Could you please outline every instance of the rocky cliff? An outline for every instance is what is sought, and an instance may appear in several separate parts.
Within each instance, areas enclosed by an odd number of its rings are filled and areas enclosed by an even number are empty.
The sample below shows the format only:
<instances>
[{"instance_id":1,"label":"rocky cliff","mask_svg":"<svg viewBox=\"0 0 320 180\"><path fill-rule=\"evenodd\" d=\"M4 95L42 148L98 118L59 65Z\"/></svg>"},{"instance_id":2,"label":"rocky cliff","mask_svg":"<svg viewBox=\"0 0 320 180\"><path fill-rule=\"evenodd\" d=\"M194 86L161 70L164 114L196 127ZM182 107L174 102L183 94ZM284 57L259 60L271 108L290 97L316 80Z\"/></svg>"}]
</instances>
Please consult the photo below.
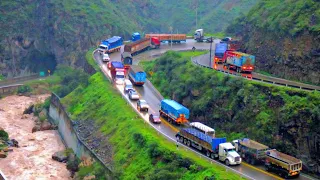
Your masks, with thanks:
<instances>
[{"instance_id":1,"label":"rocky cliff","mask_svg":"<svg viewBox=\"0 0 320 180\"><path fill-rule=\"evenodd\" d=\"M257 70L282 78L320 85L320 4L318 0L278 1L280 0L271 0L258 3L247 15L237 19L233 24L228 27L228 31L236 34L242 38L244 51L256 55L257 61Z\"/></svg>"},{"instance_id":2,"label":"rocky cliff","mask_svg":"<svg viewBox=\"0 0 320 180\"><path fill-rule=\"evenodd\" d=\"M95 1L94 3L90 1L68 1L34 0L10 1L6 0L0 2L1 9L0 12L0 72L5 76L14 76L26 74L28 72L37 72L41 71L54 70L57 63L62 63L75 66L83 66L85 53L90 47L95 46L99 40L115 34L124 35L130 33L135 29L139 29L134 22L126 21L126 28L119 23L114 23L114 20L124 18L121 12L116 10L108 1Z\"/></svg>"},{"instance_id":3,"label":"rocky cliff","mask_svg":"<svg viewBox=\"0 0 320 180\"><path fill-rule=\"evenodd\" d=\"M206 32L216 32L225 29L227 22L230 22L242 12L246 12L258 1L252 0L236 0L228 1L224 0L212 1L207 0L199 2L192 0L183 1L153 0L141 0L137 1L117 0L78 1L74 0L65 1L47 0L24 0L18 1L2 0L0 6L0 80L3 76L8 77L22 75L32 72L46 71L49 69L53 71L56 65L61 63L76 66L83 66L84 62L84 53L91 47L96 46L99 41L114 35L119 35L128 39L131 33L136 31L145 32L154 32L169 33L169 26L173 26L173 32L186 33L193 32L196 27L195 12L195 7L198 7L198 26L206 28ZM211 19L218 19L223 12L227 13L224 20L219 22L212 22Z\"/></svg>"}]
</instances>

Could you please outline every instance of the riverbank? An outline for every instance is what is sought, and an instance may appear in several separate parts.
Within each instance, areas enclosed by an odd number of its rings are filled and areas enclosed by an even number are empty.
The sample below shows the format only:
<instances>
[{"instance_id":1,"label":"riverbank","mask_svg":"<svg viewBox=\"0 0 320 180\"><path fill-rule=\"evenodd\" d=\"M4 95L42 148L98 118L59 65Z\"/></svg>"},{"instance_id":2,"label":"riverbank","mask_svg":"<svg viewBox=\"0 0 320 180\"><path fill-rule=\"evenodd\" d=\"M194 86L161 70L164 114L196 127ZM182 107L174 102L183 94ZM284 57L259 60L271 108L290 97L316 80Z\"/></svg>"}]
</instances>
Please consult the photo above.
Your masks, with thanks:
<instances>
[{"instance_id":1,"label":"riverbank","mask_svg":"<svg viewBox=\"0 0 320 180\"><path fill-rule=\"evenodd\" d=\"M14 152L9 152L8 157L4 159L0 159L0 168L8 179L71 179L70 174L66 167L66 164L54 161L51 157L53 153L66 149L62 142L58 133L56 130L40 131L32 133L32 129L35 125L34 121L36 117L27 114L23 116L23 111L31 104L42 102L50 95L43 95L27 97L25 96L15 96L10 96L0 99L0 126L8 132L10 139L16 139L19 143L20 148L12 148Z\"/></svg>"}]
</instances>

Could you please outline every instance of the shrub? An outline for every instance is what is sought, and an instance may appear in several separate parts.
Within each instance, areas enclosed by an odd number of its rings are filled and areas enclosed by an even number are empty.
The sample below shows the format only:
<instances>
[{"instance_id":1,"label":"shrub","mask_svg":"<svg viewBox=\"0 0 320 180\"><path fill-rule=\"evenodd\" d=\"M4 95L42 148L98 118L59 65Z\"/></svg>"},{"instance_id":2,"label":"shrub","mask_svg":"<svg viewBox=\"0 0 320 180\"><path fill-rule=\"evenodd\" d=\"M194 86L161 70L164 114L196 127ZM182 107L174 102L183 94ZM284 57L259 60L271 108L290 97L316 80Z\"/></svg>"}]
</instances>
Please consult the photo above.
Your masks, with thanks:
<instances>
[{"instance_id":1,"label":"shrub","mask_svg":"<svg viewBox=\"0 0 320 180\"><path fill-rule=\"evenodd\" d=\"M6 140L4 141L8 140L9 137L7 132L3 130L0 130L0 139L2 140Z\"/></svg>"},{"instance_id":2,"label":"shrub","mask_svg":"<svg viewBox=\"0 0 320 180\"><path fill-rule=\"evenodd\" d=\"M24 86L20 86L18 89L18 93L24 93L31 92L31 87L28 85L22 85Z\"/></svg>"}]
</instances>

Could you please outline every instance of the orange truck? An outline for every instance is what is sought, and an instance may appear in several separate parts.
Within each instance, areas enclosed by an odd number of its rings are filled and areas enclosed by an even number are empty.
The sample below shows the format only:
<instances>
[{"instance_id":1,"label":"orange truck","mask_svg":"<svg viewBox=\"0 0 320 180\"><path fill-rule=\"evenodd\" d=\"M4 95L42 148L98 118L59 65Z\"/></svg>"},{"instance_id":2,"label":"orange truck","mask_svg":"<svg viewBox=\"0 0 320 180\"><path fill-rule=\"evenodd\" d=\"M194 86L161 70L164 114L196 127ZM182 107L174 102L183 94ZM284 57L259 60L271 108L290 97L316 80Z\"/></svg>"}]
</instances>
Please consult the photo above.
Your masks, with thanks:
<instances>
[{"instance_id":1,"label":"orange truck","mask_svg":"<svg viewBox=\"0 0 320 180\"><path fill-rule=\"evenodd\" d=\"M164 41L168 41L170 44L171 40L173 43L177 43L186 42L186 34L147 34L146 33L145 38L150 38L155 37L159 39L159 41L164 42Z\"/></svg>"}]
</instances>

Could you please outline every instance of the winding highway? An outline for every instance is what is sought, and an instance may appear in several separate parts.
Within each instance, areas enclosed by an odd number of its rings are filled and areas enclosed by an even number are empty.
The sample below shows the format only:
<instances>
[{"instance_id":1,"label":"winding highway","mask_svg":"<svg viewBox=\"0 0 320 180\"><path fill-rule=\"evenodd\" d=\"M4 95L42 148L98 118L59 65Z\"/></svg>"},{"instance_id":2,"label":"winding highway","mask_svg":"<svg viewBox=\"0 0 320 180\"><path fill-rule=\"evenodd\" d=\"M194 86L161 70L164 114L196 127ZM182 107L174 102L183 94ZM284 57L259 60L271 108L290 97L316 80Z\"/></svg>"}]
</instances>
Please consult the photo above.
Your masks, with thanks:
<instances>
[{"instance_id":1,"label":"winding highway","mask_svg":"<svg viewBox=\"0 0 320 180\"><path fill-rule=\"evenodd\" d=\"M213 163L219 164L227 169L227 171L233 171L248 179L266 180L273 179L283 179L275 175L268 172L264 171L262 166L252 166L243 162L240 166L232 166L228 167L218 161L210 159L196 151L187 147L180 143L181 150L187 150L192 151L196 153L203 158L207 159ZM143 118L145 123L151 126L157 130L161 134L166 137L170 140L176 143L175 136L176 132L179 131L179 128L168 123L164 120L162 120L162 123L157 125L153 124L148 121L148 113L141 113L136 110L136 101L129 100L128 95L124 93L123 89L124 89L123 85L114 85L122 95L137 113ZM204 43L197 43L193 40L187 40L186 43L177 44L173 44L172 47L168 44L162 44L160 49L153 50L147 51L134 57L134 64L138 64L140 60L150 60L150 58L167 51L171 49L176 51L181 50L186 50L190 49L194 46L198 49L209 49L210 44ZM146 100L150 106L149 113L158 113L160 102L163 98L158 91L154 88L152 84L148 81L144 86L140 87L135 87L141 98ZM111 75L107 67L107 64L102 62L101 57L99 53L94 52L93 54L94 58L104 74L110 79ZM116 52L109 55L112 61L121 61L121 53L123 50L123 46L120 52ZM300 175L299 180L313 179L304 175Z\"/></svg>"}]
</instances>

